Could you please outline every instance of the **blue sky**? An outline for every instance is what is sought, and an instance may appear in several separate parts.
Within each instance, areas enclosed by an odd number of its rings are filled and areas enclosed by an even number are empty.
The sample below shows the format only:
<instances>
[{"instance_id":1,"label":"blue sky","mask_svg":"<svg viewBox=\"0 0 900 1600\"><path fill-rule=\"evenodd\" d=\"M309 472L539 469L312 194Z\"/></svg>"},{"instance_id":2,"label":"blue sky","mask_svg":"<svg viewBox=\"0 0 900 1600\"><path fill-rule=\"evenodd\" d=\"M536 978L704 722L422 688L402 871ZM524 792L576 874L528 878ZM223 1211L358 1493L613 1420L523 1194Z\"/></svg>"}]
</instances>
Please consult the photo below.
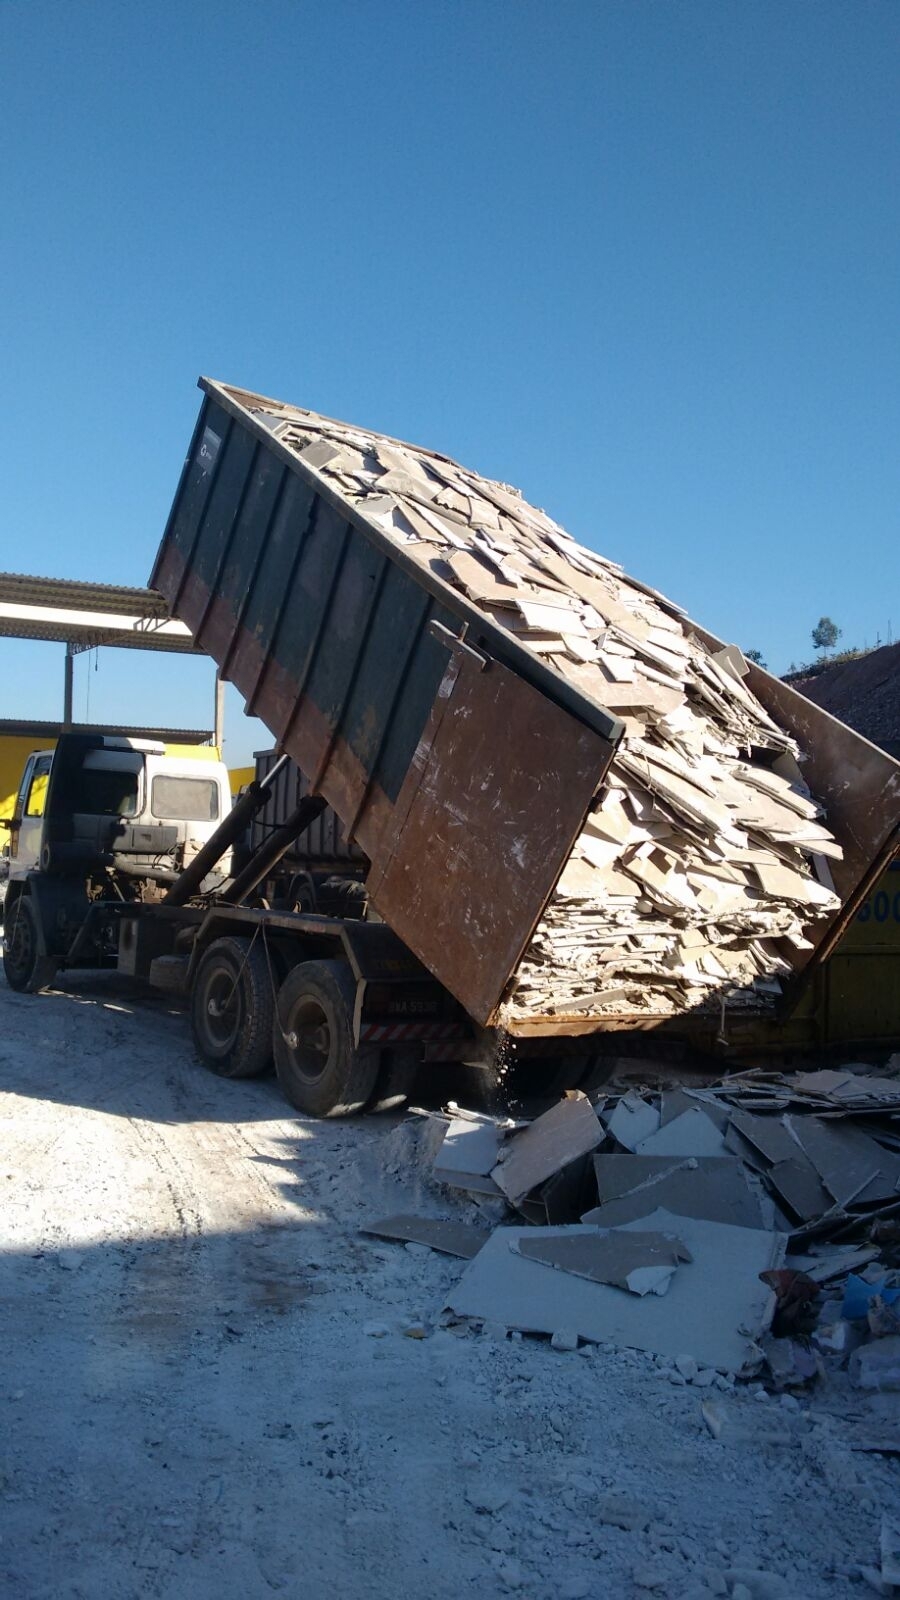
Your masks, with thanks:
<instances>
[{"instance_id":1,"label":"blue sky","mask_svg":"<svg viewBox=\"0 0 900 1600\"><path fill-rule=\"evenodd\" d=\"M900 635L897 571L900 286L900 7L892 0L416 0L164 0L142 7L110 0L6 0L0 7L0 217L1 569L138 584L146 583L200 400L194 383L201 372L442 449L487 474L518 485L580 538L671 595L718 635L761 650L775 671L813 655L809 631L823 612L838 620L850 645ZM208 724L213 682L208 664L109 651L77 663L75 715L142 723ZM0 641L1 716L55 717L61 709L62 647ZM235 764L266 739L230 695L226 759Z\"/></svg>"}]
</instances>

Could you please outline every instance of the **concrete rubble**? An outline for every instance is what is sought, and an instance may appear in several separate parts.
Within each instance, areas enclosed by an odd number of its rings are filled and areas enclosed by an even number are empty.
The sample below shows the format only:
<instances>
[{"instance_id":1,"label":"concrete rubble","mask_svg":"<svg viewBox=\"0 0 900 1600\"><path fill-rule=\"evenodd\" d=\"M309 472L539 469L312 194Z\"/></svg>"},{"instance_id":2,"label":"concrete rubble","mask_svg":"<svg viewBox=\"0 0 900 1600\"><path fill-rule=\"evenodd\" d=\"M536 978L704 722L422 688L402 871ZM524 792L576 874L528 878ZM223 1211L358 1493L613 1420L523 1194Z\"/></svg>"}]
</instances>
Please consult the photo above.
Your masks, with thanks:
<instances>
[{"instance_id":1,"label":"concrete rubble","mask_svg":"<svg viewBox=\"0 0 900 1600\"><path fill-rule=\"evenodd\" d=\"M736 646L719 647L691 623L679 607L605 558L577 543L561 526L507 485L487 480L444 456L253 396L258 419L345 500L361 511L418 565L447 582L556 672L624 721L625 733L596 809L590 814L522 961L506 1004L514 1015L671 1015L687 1010L770 1006L795 953L810 950L809 927L840 908L827 863L842 856L802 775L803 751L769 716L748 686L749 666Z\"/></svg>"}]
</instances>

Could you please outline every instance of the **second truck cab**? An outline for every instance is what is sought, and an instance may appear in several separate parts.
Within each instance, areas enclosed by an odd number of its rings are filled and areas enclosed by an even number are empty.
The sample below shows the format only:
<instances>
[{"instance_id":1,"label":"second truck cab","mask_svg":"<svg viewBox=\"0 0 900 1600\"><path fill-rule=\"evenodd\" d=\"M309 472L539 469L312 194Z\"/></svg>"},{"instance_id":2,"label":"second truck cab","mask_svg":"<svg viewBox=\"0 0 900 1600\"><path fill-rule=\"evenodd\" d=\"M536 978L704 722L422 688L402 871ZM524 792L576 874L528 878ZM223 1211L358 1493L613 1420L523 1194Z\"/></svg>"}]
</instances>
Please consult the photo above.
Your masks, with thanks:
<instances>
[{"instance_id":1,"label":"second truck cab","mask_svg":"<svg viewBox=\"0 0 900 1600\"><path fill-rule=\"evenodd\" d=\"M171 884L205 844L231 806L228 774L222 762L184 755L168 755L160 742L115 736L63 734L55 750L35 752L27 759L9 826L9 891L34 873L73 875L115 890L127 899L152 897L154 886ZM226 857L220 864L219 873L227 876L231 860Z\"/></svg>"}]
</instances>

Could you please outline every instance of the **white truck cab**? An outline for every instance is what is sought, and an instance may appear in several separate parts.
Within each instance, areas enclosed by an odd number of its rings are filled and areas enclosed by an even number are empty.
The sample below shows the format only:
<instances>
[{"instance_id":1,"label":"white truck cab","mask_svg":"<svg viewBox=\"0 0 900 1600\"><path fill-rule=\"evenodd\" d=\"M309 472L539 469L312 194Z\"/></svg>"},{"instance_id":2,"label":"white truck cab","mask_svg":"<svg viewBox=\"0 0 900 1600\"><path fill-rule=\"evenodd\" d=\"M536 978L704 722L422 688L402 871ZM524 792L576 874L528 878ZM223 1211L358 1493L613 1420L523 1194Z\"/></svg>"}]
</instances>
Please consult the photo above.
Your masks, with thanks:
<instances>
[{"instance_id":1,"label":"white truck cab","mask_svg":"<svg viewBox=\"0 0 900 1600\"><path fill-rule=\"evenodd\" d=\"M26 761L9 829L9 883L25 879L30 873L54 871L60 864L96 860L131 877L161 882L187 867L232 807L227 768L219 761L167 754L163 743L101 734L82 743L68 763L63 793L55 800L55 813L65 812L62 843L50 843L45 825L47 803L54 766L70 756L71 746L64 735L56 751L36 751ZM230 852L219 864L218 873L226 877L230 869Z\"/></svg>"}]
</instances>

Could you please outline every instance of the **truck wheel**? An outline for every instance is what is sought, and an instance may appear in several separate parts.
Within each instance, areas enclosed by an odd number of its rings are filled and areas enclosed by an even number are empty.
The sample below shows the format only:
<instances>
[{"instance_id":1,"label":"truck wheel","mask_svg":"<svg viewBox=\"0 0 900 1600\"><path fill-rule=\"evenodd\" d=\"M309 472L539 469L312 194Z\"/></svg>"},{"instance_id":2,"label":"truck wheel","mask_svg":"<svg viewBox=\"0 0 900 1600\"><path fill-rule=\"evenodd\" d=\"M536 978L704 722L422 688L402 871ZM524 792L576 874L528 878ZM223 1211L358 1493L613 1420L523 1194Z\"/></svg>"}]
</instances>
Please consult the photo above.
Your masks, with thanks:
<instances>
[{"instance_id":1,"label":"truck wheel","mask_svg":"<svg viewBox=\"0 0 900 1600\"><path fill-rule=\"evenodd\" d=\"M51 983L57 971L57 963L53 958L40 953L39 921L36 908L30 896L23 893L18 896L7 914L4 935L3 965L6 978L11 988L21 992L36 993Z\"/></svg>"},{"instance_id":2,"label":"truck wheel","mask_svg":"<svg viewBox=\"0 0 900 1600\"><path fill-rule=\"evenodd\" d=\"M420 1065L422 1052L418 1047L393 1049L388 1048L381 1053L374 1096L366 1108L370 1113L380 1113L398 1109L407 1102L415 1077Z\"/></svg>"},{"instance_id":3,"label":"truck wheel","mask_svg":"<svg viewBox=\"0 0 900 1600\"><path fill-rule=\"evenodd\" d=\"M192 987L191 1002L191 1025L196 1048L205 1065L219 1076L234 1079L258 1076L270 1066L274 1009L271 977L263 948L244 939L223 937L210 944L200 959Z\"/></svg>"},{"instance_id":4,"label":"truck wheel","mask_svg":"<svg viewBox=\"0 0 900 1600\"><path fill-rule=\"evenodd\" d=\"M274 1030L274 1054L277 1075L285 1096L296 1109L309 1115L327 1117L349 1116L363 1110L375 1091L379 1068L379 1054L371 1049L356 1050L353 1038L354 981L347 964L337 961L314 961L298 965L289 972L279 991Z\"/></svg>"}]
</instances>

